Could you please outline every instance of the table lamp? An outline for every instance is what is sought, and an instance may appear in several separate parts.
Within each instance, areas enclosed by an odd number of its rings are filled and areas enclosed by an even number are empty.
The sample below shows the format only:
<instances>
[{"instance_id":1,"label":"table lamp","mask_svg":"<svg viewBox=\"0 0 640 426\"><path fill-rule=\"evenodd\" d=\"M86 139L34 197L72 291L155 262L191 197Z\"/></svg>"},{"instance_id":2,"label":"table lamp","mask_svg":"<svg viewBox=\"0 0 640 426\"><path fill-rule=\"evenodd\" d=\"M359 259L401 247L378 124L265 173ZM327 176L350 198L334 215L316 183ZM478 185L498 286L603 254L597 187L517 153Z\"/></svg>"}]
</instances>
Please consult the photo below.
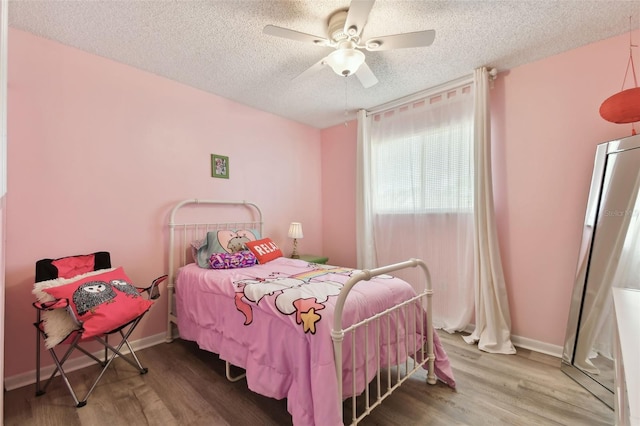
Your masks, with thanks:
<instances>
[{"instance_id":1,"label":"table lamp","mask_svg":"<svg viewBox=\"0 0 640 426\"><path fill-rule=\"evenodd\" d=\"M297 239L303 238L303 234L302 227L301 223L295 222L291 222L288 233L288 237L293 239L293 250L291 258L298 259L299 255L297 252Z\"/></svg>"}]
</instances>

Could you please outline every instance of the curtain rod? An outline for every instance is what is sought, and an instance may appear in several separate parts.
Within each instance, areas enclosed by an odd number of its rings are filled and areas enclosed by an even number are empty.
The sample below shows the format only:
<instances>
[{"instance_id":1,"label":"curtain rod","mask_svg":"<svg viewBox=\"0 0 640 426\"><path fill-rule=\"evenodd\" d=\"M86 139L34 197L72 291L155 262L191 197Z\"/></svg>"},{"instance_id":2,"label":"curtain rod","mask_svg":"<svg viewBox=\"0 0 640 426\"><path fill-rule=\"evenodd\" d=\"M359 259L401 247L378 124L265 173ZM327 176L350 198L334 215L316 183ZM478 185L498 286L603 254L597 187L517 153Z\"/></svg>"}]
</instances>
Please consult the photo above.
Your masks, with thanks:
<instances>
[{"instance_id":1,"label":"curtain rod","mask_svg":"<svg viewBox=\"0 0 640 426\"><path fill-rule=\"evenodd\" d=\"M424 99L430 96L456 88L473 82L474 74L470 74L459 78L425 90L394 100L366 110L366 115L369 116L390 110L402 105Z\"/></svg>"}]
</instances>

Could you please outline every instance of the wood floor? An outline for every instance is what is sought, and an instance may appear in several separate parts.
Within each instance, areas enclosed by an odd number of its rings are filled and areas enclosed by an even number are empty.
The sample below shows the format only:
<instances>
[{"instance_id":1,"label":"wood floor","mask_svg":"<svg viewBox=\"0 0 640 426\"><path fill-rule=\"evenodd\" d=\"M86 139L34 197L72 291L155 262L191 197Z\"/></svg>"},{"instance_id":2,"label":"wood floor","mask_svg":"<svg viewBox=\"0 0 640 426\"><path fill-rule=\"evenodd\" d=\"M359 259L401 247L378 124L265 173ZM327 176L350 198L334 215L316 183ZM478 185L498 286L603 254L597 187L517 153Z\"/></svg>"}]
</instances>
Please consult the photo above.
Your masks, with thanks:
<instances>
[{"instance_id":1,"label":"wood floor","mask_svg":"<svg viewBox=\"0 0 640 426\"><path fill-rule=\"evenodd\" d=\"M137 352L141 360L149 370L148 374L140 375L128 364L118 361L103 378L84 408L76 408L64 385L57 378L45 395L35 398L35 384L4 393L5 426L50 425L112 426L161 425L291 425L291 419L286 409L286 401L278 401L255 394L248 390L244 380L232 384L225 378L224 363L215 356L199 350L193 343L177 340L170 344L163 344ZM492 425L614 425L614 412L560 371L558 359L519 348L517 355L495 355L478 351L476 347L464 343L460 335L449 335L441 331L440 335L451 361L457 383L457 391L440 382L433 386L425 385L425 374L409 380L360 424L393 426L422 425ZM77 385L91 381L98 370L90 367L71 374L71 381Z\"/></svg>"}]
</instances>

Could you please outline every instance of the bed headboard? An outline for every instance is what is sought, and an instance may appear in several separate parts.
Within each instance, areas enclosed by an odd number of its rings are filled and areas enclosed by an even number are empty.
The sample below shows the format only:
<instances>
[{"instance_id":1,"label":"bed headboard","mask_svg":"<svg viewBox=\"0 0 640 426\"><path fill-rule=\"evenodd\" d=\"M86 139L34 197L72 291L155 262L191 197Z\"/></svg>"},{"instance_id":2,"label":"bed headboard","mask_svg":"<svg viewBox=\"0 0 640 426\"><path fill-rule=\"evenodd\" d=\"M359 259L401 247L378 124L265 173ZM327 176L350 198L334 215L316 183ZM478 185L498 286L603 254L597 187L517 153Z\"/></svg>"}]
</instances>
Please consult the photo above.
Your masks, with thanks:
<instances>
[{"instance_id":1,"label":"bed headboard","mask_svg":"<svg viewBox=\"0 0 640 426\"><path fill-rule=\"evenodd\" d=\"M189 199L180 202L173 207L169 218L168 271L167 287L168 299L168 314L167 341L173 340L173 329L176 322L174 297L174 287L177 270L181 267L194 261L191 254L191 243L205 238L209 231L240 229L258 229L263 236L263 222L262 211L256 204L246 201L228 201Z\"/></svg>"}]
</instances>

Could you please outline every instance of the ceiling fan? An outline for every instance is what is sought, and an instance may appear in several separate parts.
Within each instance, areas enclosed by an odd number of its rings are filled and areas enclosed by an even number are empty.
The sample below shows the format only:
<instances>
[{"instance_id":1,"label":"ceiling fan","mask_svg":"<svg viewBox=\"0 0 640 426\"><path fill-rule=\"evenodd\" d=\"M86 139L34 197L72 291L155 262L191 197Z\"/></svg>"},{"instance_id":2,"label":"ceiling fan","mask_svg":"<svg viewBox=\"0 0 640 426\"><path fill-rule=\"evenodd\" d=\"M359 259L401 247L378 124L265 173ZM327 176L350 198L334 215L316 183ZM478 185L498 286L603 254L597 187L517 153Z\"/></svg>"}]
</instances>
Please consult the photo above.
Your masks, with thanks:
<instances>
[{"instance_id":1,"label":"ceiling fan","mask_svg":"<svg viewBox=\"0 0 640 426\"><path fill-rule=\"evenodd\" d=\"M348 9L338 11L331 15L328 21L328 37L321 37L273 25L264 26L263 33L279 37L310 43L319 46L336 48L335 50L299 75L295 79L303 78L318 71L327 65L331 67L336 74L347 77L355 74L366 89L378 83L378 80L365 61L365 55L360 49L365 49L369 51L380 51L400 48L423 47L431 45L435 37L435 30L428 30L369 38L365 41L360 38L375 0L352 0Z\"/></svg>"}]
</instances>

